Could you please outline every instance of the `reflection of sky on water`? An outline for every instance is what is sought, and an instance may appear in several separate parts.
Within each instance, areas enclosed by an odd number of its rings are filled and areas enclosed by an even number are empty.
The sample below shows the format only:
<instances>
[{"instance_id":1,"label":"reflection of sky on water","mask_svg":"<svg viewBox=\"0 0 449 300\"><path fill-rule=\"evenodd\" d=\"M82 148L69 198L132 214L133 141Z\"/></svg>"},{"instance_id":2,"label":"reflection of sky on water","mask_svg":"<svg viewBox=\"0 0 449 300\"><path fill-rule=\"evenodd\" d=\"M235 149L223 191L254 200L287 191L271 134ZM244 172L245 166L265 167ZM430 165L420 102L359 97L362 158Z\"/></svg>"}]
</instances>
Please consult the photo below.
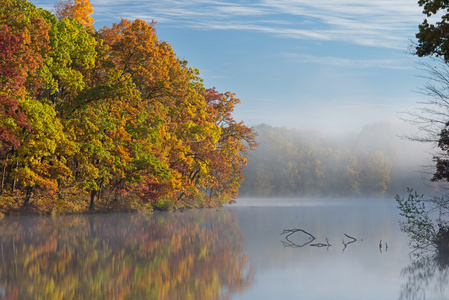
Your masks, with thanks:
<instances>
[{"instance_id":1,"label":"reflection of sky on water","mask_svg":"<svg viewBox=\"0 0 449 300\"><path fill-rule=\"evenodd\" d=\"M235 295L233 299L399 299L405 280L402 270L411 264L407 236L399 230L399 216L394 199L358 202L353 199L346 204L342 201L320 200L318 205L313 205L312 201L279 200L280 206L266 206L253 203L249 200L243 201L238 205L226 208L236 212L241 229L245 237L244 243L249 263L255 266L255 284L244 294ZM281 233L283 229L301 228L312 234L316 238L313 243L325 243L326 236L332 246L322 248L307 246L296 248L283 246ZM296 233L289 237L297 240L299 244L308 238L304 234ZM343 240L350 241L344 234L354 237L358 240L344 249ZM432 296L433 291L427 291L427 299ZM378 247L382 239L382 253ZM420 298L401 298L405 299L422 299ZM388 251L384 248L388 243Z\"/></svg>"}]
</instances>

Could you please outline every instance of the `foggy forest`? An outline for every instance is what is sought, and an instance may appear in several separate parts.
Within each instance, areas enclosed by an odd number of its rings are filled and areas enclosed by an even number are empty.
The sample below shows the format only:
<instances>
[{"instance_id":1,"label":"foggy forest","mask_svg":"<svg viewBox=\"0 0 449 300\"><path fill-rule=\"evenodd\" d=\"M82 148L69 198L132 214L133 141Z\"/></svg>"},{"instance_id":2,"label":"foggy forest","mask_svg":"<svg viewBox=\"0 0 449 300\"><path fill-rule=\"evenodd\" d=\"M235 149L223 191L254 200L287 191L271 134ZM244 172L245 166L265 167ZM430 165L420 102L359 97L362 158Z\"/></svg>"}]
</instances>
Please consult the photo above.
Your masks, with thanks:
<instances>
[{"instance_id":1,"label":"foggy forest","mask_svg":"<svg viewBox=\"0 0 449 300\"><path fill-rule=\"evenodd\" d=\"M410 141L405 136L407 132L413 132L413 128L406 123L384 121L366 126L359 132L350 132L338 135L327 135L318 131L291 129L263 124L256 126L258 147L248 155L245 180L240 190L241 196L276 197L308 196L319 197L375 196L393 197L406 191L407 187L412 187L421 191L430 191L434 188L429 181L432 161L432 145Z\"/></svg>"}]
</instances>

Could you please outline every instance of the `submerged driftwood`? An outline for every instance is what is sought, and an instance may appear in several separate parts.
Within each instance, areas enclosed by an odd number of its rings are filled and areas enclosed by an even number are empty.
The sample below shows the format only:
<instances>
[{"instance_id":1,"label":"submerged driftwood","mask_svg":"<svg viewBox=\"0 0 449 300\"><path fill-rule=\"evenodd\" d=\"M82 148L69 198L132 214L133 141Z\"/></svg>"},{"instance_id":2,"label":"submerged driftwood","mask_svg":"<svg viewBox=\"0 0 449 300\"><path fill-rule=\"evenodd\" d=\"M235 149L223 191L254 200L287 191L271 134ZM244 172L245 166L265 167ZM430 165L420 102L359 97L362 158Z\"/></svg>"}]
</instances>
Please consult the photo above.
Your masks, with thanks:
<instances>
[{"instance_id":1,"label":"submerged driftwood","mask_svg":"<svg viewBox=\"0 0 449 300\"><path fill-rule=\"evenodd\" d=\"M298 248L303 247L312 243L315 239L315 238L313 235L306 231L302 229L284 229L284 231L280 234L282 235L288 233L285 237L285 241L281 241L285 247L291 247ZM309 241L308 241L303 244L298 244L290 240L289 237L293 234L298 232L301 232L309 236Z\"/></svg>"},{"instance_id":2,"label":"submerged driftwood","mask_svg":"<svg viewBox=\"0 0 449 300\"><path fill-rule=\"evenodd\" d=\"M317 248L325 247L327 249L332 246L329 241L327 237L325 237L325 243L319 242L321 243L311 243L317 238L310 233L302 229L295 228L293 229L285 229L280 235L285 235L284 240L281 241L285 247L301 248L308 245L314 247L319 247ZM298 232L303 233L308 236L308 241L302 243L298 243L291 240L289 237ZM344 247L342 251L344 252L347 246L358 241L357 239L345 233L344 236L350 239L348 243L343 238L342 241Z\"/></svg>"}]
</instances>

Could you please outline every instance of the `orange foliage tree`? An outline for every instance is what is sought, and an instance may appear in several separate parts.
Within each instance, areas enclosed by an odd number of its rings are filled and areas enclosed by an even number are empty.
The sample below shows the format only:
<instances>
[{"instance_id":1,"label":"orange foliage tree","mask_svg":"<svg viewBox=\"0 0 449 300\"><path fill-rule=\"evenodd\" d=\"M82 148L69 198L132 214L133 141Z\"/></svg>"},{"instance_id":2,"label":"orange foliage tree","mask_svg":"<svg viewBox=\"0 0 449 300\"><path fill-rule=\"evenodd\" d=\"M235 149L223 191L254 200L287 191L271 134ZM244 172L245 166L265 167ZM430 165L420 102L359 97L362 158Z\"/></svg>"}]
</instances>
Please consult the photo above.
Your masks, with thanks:
<instances>
[{"instance_id":1,"label":"orange foliage tree","mask_svg":"<svg viewBox=\"0 0 449 300\"><path fill-rule=\"evenodd\" d=\"M25 0L6 0L0 11L0 19L4 25L0 34L1 59L0 68L0 158L2 165L2 194L6 191L10 200L3 202L3 211L12 206L32 204L42 211L80 211L90 208L144 209L154 207L167 209L188 206L215 206L235 199L243 178L244 154L255 147L254 130L234 120L232 114L235 105L241 102L231 93L220 94L213 89L206 90L197 70L189 67L187 61L178 59L170 44L158 40L154 25L138 19L133 21L124 20L96 32L93 27L92 6L88 0L64 1L56 5L57 17L48 11L39 9Z\"/></svg>"},{"instance_id":2,"label":"orange foliage tree","mask_svg":"<svg viewBox=\"0 0 449 300\"><path fill-rule=\"evenodd\" d=\"M55 6L55 11L58 18L61 19L66 17L70 17L74 19L78 22L84 25L89 27L94 28L93 25L95 22L91 15L93 13L93 9L90 0L75 0L75 2L70 0L62 1L58 2Z\"/></svg>"}]
</instances>

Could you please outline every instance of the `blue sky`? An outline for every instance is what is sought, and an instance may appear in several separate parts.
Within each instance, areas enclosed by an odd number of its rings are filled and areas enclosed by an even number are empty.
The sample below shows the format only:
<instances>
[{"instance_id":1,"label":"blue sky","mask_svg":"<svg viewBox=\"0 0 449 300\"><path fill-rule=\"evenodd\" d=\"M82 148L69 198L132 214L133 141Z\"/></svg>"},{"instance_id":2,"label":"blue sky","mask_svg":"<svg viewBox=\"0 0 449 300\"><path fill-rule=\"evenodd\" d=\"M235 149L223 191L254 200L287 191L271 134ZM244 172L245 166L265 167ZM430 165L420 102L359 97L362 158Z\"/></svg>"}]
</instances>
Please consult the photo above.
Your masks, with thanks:
<instances>
[{"instance_id":1,"label":"blue sky","mask_svg":"<svg viewBox=\"0 0 449 300\"><path fill-rule=\"evenodd\" d=\"M243 103L236 108L235 117L249 125L267 123L276 126L283 126L334 132L351 129L357 131L364 125L385 120L398 120L398 113L415 108L423 96L415 92L423 83L416 68L416 57L409 54L408 50L424 17L416 0L243 0L237 1L201 0L136 0L132 1L114 0L91 0L94 10L95 28L109 26L123 18L132 20L138 18L148 21L155 20L158 37L172 45L179 58L188 60L190 66L199 69L207 87L215 87L221 92L234 91ZM56 0L33 1L36 6L51 10Z\"/></svg>"}]
</instances>

